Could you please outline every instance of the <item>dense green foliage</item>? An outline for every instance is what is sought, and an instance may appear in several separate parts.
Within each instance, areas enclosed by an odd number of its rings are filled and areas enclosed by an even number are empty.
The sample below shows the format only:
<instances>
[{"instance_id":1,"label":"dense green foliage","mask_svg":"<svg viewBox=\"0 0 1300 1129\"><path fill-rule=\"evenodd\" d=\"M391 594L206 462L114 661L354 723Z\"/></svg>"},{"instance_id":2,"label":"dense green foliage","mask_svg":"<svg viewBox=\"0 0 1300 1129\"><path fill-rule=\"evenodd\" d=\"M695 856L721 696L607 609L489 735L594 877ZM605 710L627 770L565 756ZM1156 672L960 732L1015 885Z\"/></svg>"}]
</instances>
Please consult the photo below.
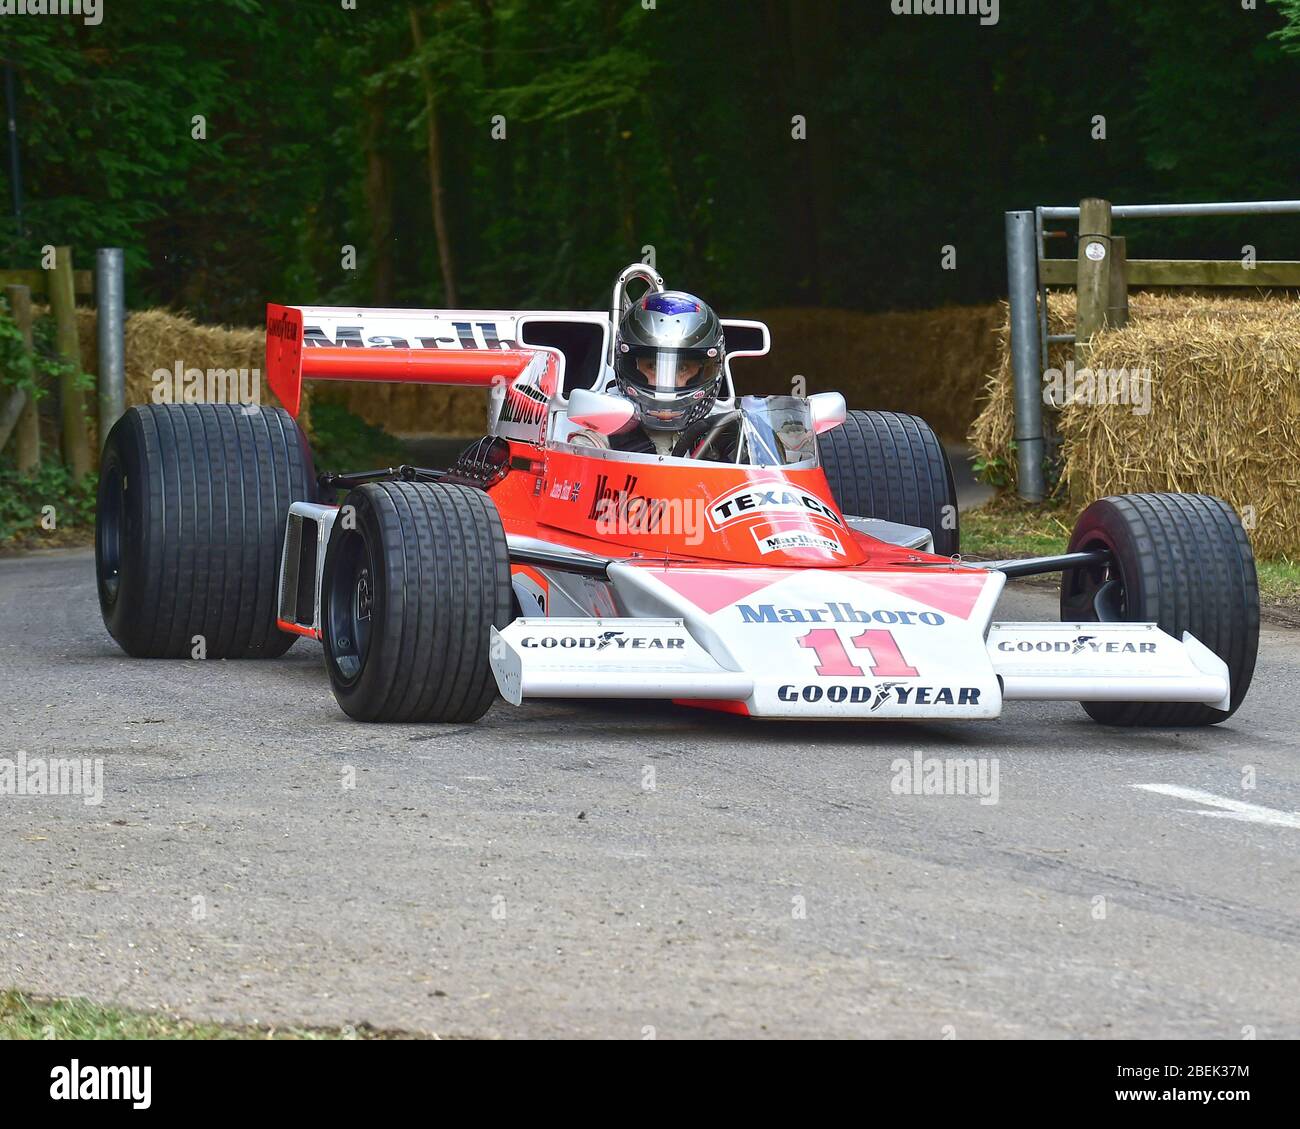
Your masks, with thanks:
<instances>
[{"instance_id":1,"label":"dense green foliage","mask_svg":"<svg viewBox=\"0 0 1300 1129\"><path fill-rule=\"evenodd\" d=\"M732 309L784 303L878 308L988 299L1004 289L1001 212L1098 193L1118 201L1294 196L1300 179L1300 57L1300 0L1276 0L1252 10L1224 0L1088 0L1066 4L1002 0L998 24L984 28L976 17L892 15L890 0L636 0L298 0L110 0L97 27L72 18L6 17L4 53L17 65L27 236L0 227L0 266L34 265L41 244L71 242L84 266L101 244L128 248L130 303L184 306L204 320L259 321L265 300L439 303L446 295L431 207L426 107L434 104L450 255L459 304L602 304L613 273L652 244L661 270ZM1166 223L1125 231L1144 255L1235 256L1250 242L1262 257L1294 257L1299 224L1280 220ZM957 270L941 270L943 245L957 247ZM206 116L206 140L192 138L194 114ZM794 115L806 118L806 141L792 138ZM1097 114L1106 115L1106 141L1092 139ZM423 49L415 51L411 10L418 12ZM345 246L356 247L356 270L343 267Z\"/></svg>"},{"instance_id":2,"label":"dense green foliage","mask_svg":"<svg viewBox=\"0 0 1300 1129\"><path fill-rule=\"evenodd\" d=\"M11 315L7 301L0 296L0 374L4 388L20 388L39 401L48 395L55 382L64 375L72 372L72 366L59 359L54 348L55 324L51 317L36 317L32 326L33 351L29 353L26 349L21 331ZM78 372L78 384L85 391L93 387L93 378L86 374Z\"/></svg>"},{"instance_id":3,"label":"dense green foliage","mask_svg":"<svg viewBox=\"0 0 1300 1129\"><path fill-rule=\"evenodd\" d=\"M9 458L0 457L0 547L15 541L26 544L51 542L49 535L60 531L85 530L94 524L96 480L93 475L75 483L70 470L55 460L43 461L36 474L19 474Z\"/></svg>"},{"instance_id":4,"label":"dense green foliage","mask_svg":"<svg viewBox=\"0 0 1300 1129\"><path fill-rule=\"evenodd\" d=\"M1282 41L1286 45L1286 49L1293 52L1300 52L1300 0L1268 0L1279 8L1284 20L1284 26L1275 33L1275 37Z\"/></svg>"},{"instance_id":5,"label":"dense green foliage","mask_svg":"<svg viewBox=\"0 0 1300 1129\"><path fill-rule=\"evenodd\" d=\"M312 447L317 470L355 470L399 465L409 460L403 443L379 427L372 426L337 403L315 400L311 406Z\"/></svg>"},{"instance_id":6,"label":"dense green foliage","mask_svg":"<svg viewBox=\"0 0 1300 1129\"><path fill-rule=\"evenodd\" d=\"M95 498L95 476L76 481L71 471L52 456L44 459L34 473L20 475L14 462L16 444L10 443L0 455L0 548L10 543L48 541L50 533L84 528L93 522ZM33 327L33 351L29 353L4 299L0 297L0 403L7 399L12 389L20 388L39 402L50 396L57 383L71 368L56 357L53 318L36 317ZM78 385L84 392L93 387L93 380L86 373L78 373Z\"/></svg>"}]
</instances>

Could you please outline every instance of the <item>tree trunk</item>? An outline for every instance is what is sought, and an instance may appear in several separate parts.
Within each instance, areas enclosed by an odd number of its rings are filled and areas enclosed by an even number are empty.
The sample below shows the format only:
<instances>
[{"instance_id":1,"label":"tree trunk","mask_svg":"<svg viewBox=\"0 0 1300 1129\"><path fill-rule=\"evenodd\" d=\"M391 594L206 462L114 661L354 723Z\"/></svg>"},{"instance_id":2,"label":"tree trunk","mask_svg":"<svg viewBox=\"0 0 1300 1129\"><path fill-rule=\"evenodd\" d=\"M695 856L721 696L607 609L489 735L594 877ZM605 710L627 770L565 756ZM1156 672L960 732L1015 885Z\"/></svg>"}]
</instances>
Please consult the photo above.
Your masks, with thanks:
<instances>
[{"instance_id":1,"label":"tree trunk","mask_svg":"<svg viewBox=\"0 0 1300 1129\"><path fill-rule=\"evenodd\" d=\"M38 403L34 396L29 394L18 422L15 439L17 468L20 473L29 474L37 470L40 460L40 436ZM7 292L11 314L22 335L25 350L29 356L34 352L30 292L26 286L9 286Z\"/></svg>"},{"instance_id":2,"label":"tree trunk","mask_svg":"<svg viewBox=\"0 0 1300 1129\"><path fill-rule=\"evenodd\" d=\"M363 139L367 160L364 193L370 229L371 298L374 305L383 307L392 306L394 299L393 191L390 155L384 150L385 124L383 95L376 93L366 98L366 120Z\"/></svg>"},{"instance_id":3,"label":"tree trunk","mask_svg":"<svg viewBox=\"0 0 1300 1129\"><path fill-rule=\"evenodd\" d=\"M74 283L71 246L57 246L55 253L55 269L48 273L50 305L56 321L56 349L60 359L70 366L70 372L60 378L60 395L64 460L78 482L94 468L87 433L83 392L78 386L81 363L75 304Z\"/></svg>"},{"instance_id":4,"label":"tree trunk","mask_svg":"<svg viewBox=\"0 0 1300 1129\"><path fill-rule=\"evenodd\" d=\"M458 305L454 262L447 224L442 178L440 143L435 90L432 76L427 66L422 63L420 68L425 96L427 127L427 150L431 191L432 213L444 289L444 300L447 307L454 308ZM422 50L424 41L417 8L413 5L408 8L415 52L419 54Z\"/></svg>"},{"instance_id":5,"label":"tree trunk","mask_svg":"<svg viewBox=\"0 0 1300 1129\"><path fill-rule=\"evenodd\" d=\"M807 140L792 143L793 164L788 182L796 239L795 250L799 277L809 301L821 304L821 239L818 211L828 203L826 160L831 124L825 116L813 116L816 100L814 94L819 76L834 73L825 57L828 44L819 30L828 26L832 14L821 0L804 0L800 4L790 0L786 24L788 29L786 60L789 67L789 80L785 87L792 112L810 117Z\"/></svg>"}]
</instances>

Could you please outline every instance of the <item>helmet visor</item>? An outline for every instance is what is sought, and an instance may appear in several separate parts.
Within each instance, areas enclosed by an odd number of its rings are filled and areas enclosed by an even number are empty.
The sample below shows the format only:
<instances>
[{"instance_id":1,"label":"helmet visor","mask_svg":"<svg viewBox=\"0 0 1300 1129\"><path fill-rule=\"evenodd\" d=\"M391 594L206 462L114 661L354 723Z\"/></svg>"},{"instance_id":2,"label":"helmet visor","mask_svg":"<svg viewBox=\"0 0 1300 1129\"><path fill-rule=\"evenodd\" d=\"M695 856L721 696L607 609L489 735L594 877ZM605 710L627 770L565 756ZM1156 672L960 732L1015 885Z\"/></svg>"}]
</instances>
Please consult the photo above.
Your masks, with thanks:
<instances>
[{"instance_id":1,"label":"helmet visor","mask_svg":"<svg viewBox=\"0 0 1300 1129\"><path fill-rule=\"evenodd\" d=\"M628 382L641 389L663 395L671 395L707 386L717 379L721 366L721 355L718 349L666 349L647 346L631 346L620 367L622 374Z\"/></svg>"}]
</instances>

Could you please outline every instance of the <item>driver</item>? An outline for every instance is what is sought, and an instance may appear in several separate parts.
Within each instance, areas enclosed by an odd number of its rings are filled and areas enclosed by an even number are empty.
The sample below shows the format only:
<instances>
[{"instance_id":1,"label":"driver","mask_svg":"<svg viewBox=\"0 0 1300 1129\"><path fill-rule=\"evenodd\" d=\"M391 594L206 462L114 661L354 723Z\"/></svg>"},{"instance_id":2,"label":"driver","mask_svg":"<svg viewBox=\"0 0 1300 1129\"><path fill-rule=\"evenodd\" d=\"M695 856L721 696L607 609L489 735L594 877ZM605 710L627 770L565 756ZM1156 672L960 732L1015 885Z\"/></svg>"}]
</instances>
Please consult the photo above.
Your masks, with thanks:
<instances>
[{"instance_id":1,"label":"driver","mask_svg":"<svg viewBox=\"0 0 1300 1129\"><path fill-rule=\"evenodd\" d=\"M648 292L627 310L616 329L614 353L614 380L620 393L633 403L637 414L625 430L608 437L614 449L685 455L716 404L723 382L724 338L721 324L715 312L697 296L677 291Z\"/></svg>"}]
</instances>

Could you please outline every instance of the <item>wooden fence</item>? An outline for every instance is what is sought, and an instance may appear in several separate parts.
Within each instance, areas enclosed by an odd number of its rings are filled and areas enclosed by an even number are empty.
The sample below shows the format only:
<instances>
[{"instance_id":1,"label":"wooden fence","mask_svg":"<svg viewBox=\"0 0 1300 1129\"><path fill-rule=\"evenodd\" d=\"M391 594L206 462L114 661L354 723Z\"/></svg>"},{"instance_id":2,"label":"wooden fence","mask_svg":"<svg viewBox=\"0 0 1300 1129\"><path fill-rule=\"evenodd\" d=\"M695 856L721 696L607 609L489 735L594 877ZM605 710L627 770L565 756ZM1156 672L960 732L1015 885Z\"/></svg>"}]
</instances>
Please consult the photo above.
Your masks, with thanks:
<instances>
[{"instance_id":1,"label":"wooden fence","mask_svg":"<svg viewBox=\"0 0 1300 1129\"><path fill-rule=\"evenodd\" d=\"M87 427L84 393L80 386L80 354L75 305L77 295L94 295L94 271L73 269L71 246L55 247L54 268L47 270L0 270L0 285L4 288L11 315L20 329L27 354L33 356L31 298L39 297L48 303L56 322L56 354L69 367L59 378L59 398L63 459L78 480L95 468ZM22 473L36 470L40 461L40 436L36 400L24 388L13 388L0 406L0 449L16 434L16 465Z\"/></svg>"},{"instance_id":2,"label":"wooden fence","mask_svg":"<svg viewBox=\"0 0 1300 1129\"><path fill-rule=\"evenodd\" d=\"M1112 204L1104 199L1084 199L1079 206L1078 251L1075 259L1038 257L1038 284L1045 293L1046 287L1075 287L1078 294L1075 334L1047 337L1044 318L1044 358L1047 345L1074 343L1076 366L1086 366L1091 336L1103 328L1119 328L1127 323L1129 289L1159 287L1238 287L1300 289L1300 261L1195 260L1129 259L1126 238L1112 233ZM1067 237L1069 233L1057 231L1044 236Z\"/></svg>"}]
</instances>

